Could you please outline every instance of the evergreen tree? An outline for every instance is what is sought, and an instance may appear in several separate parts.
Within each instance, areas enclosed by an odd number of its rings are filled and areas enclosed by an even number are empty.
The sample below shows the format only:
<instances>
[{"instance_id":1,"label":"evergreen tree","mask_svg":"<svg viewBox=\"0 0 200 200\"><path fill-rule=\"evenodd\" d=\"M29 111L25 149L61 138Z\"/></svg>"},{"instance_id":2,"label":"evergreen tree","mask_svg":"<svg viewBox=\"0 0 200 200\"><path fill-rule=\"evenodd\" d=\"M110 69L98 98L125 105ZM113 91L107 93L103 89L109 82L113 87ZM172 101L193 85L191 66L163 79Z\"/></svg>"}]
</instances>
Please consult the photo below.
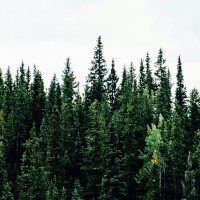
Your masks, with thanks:
<instances>
[{"instance_id":1,"label":"evergreen tree","mask_svg":"<svg viewBox=\"0 0 200 200\"><path fill-rule=\"evenodd\" d=\"M180 55L178 59L177 70L177 76L176 74L177 82L177 86L175 94L175 107L176 111L179 116L183 116L186 112L186 97L187 99L186 93L186 89L184 85L184 80L182 70L182 63L180 57Z\"/></svg>"},{"instance_id":2,"label":"evergreen tree","mask_svg":"<svg viewBox=\"0 0 200 200\"><path fill-rule=\"evenodd\" d=\"M154 82L152 75L152 71L150 67L150 60L149 53L147 53L145 61L146 63L146 78L145 83L146 81L146 87L147 85L149 95L151 95L152 91L156 90L155 89Z\"/></svg>"},{"instance_id":3,"label":"evergreen tree","mask_svg":"<svg viewBox=\"0 0 200 200\"><path fill-rule=\"evenodd\" d=\"M115 116L113 116L113 119L110 124L109 129L109 133L110 133L107 137L106 141L103 147L103 176L101 182L101 186L100 199L114 199L112 200L121 199L121 200L126 198L127 193L127 187L125 179L125 172L123 166L122 157L122 153L120 149L119 148L119 140L118 133L115 129L114 120Z\"/></svg>"},{"instance_id":4,"label":"evergreen tree","mask_svg":"<svg viewBox=\"0 0 200 200\"><path fill-rule=\"evenodd\" d=\"M46 109L46 113L49 117L52 113L53 107L56 106L59 111L61 107L61 91L60 91L61 89L56 77L55 73L51 81L47 97Z\"/></svg>"},{"instance_id":5,"label":"evergreen tree","mask_svg":"<svg viewBox=\"0 0 200 200\"><path fill-rule=\"evenodd\" d=\"M5 131L3 121L3 116L1 111L0 114L0 175L1 179L0 184L0 199L3 199L8 200L9 197L11 200L14 199L13 196L12 192L11 194L11 189L10 185L8 181L8 176L6 166L5 157L5 153L4 140L5 142L3 135L4 137Z\"/></svg>"},{"instance_id":6,"label":"evergreen tree","mask_svg":"<svg viewBox=\"0 0 200 200\"><path fill-rule=\"evenodd\" d=\"M195 142L195 137L196 133L200 128L200 98L199 93L197 89L193 89L190 94L189 105L188 112L189 110L189 128L188 135L186 139L187 145L189 150L192 150Z\"/></svg>"},{"instance_id":7,"label":"evergreen tree","mask_svg":"<svg viewBox=\"0 0 200 200\"><path fill-rule=\"evenodd\" d=\"M0 68L0 111L2 111L4 102L4 92L5 88L4 87L4 83L3 78L2 71Z\"/></svg>"},{"instance_id":8,"label":"evergreen tree","mask_svg":"<svg viewBox=\"0 0 200 200\"><path fill-rule=\"evenodd\" d=\"M187 163L187 170L185 172L184 181L182 183L183 192L183 196L185 200L195 200L196 198L195 182L195 178L194 171L192 169L192 163L190 151L188 156Z\"/></svg>"},{"instance_id":9,"label":"evergreen tree","mask_svg":"<svg viewBox=\"0 0 200 200\"><path fill-rule=\"evenodd\" d=\"M48 189L46 193L46 200L60 200L59 195L59 193L57 187L55 183L55 179L51 181L49 185Z\"/></svg>"},{"instance_id":10,"label":"evergreen tree","mask_svg":"<svg viewBox=\"0 0 200 200\"><path fill-rule=\"evenodd\" d=\"M9 143L9 159L8 164L10 168L10 171L9 176L13 182L14 183L16 178L20 171L20 168L22 155L24 151L24 145L23 145L29 137L32 124L31 102L31 98L30 91L27 91L26 71L24 67L24 66L23 62L19 69L19 73L17 73L16 78L14 89L13 102L13 107L12 111L9 116L9 118L6 129L7 133L5 133L9 135L7 142Z\"/></svg>"},{"instance_id":11,"label":"evergreen tree","mask_svg":"<svg viewBox=\"0 0 200 200\"><path fill-rule=\"evenodd\" d=\"M99 195L102 175L102 144L104 144L106 132L107 131L105 127L105 120L103 117L101 104L99 102L95 101L94 101L92 105L90 106L89 111L89 117L88 128L86 132L86 163L84 168L87 182L86 189L86 199L97 199Z\"/></svg>"},{"instance_id":12,"label":"evergreen tree","mask_svg":"<svg viewBox=\"0 0 200 200\"><path fill-rule=\"evenodd\" d=\"M76 179L74 183L74 189L72 195L72 199L70 200L83 200L83 188L81 187L79 179Z\"/></svg>"},{"instance_id":13,"label":"evergreen tree","mask_svg":"<svg viewBox=\"0 0 200 200\"><path fill-rule=\"evenodd\" d=\"M194 151L192 155L193 166L195 175L195 183L197 184L195 184L197 200L198 199L200 198L200 158L199 160L200 156L200 131L198 130L195 136L194 150L192 151Z\"/></svg>"},{"instance_id":14,"label":"evergreen tree","mask_svg":"<svg viewBox=\"0 0 200 200\"><path fill-rule=\"evenodd\" d=\"M10 70L10 68L8 68L6 74L5 73L4 90L5 88L4 97L4 103L3 107L4 119L7 124L9 116L9 115L11 112L13 108L13 83L12 76Z\"/></svg>"},{"instance_id":15,"label":"evergreen tree","mask_svg":"<svg viewBox=\"0 0 200 200\"><path fill-rule=\"evenodd\" d=\"M103 95L104 92L105 94L106 85L106 81L105 77L107 73L106 64L105 60L103 56L103 47L101 39L101 36L99 36L97 41L97 45L94 50L94 57L91 63L92 63L92 67L90 69L90 74L89 72L87 83L89 88L86 91L86 97L89 100L90 104L96 100L100 102L101 102Z\"/></svg>"},{"instance_id":16,"label":"evergreen tree","mask_svg":"<svg viewBox=\"0 0 200 200\"><path fill-rule=\"evenodd\" d=\"M139 82L139 89L142 94L144 90L145 89L146 81L145 73L144 68L144 64L142 59L141 58L140 67Z\"/></svg>"},{"instance_id":17,"label":"evergreen tree","mask_svg":"<svg viewBox=\"0 0 200 200\"><path fill-rule=\"evenodd\" d=\"M176 112L173 112L170 121L170 126L168 130L169 131L168 135L170 136L169 139L168 144L169 144L167 165L169 166L166 173L167 175L166 180L166 184L168 187L167 191L168 191L167 195L169 195L168 198L173 199L181 199L183 194L182 192L182 188L181 181L183 181L184 177L185 165L185 154L184 156L185 150L185 146L184 142L185 132L181 124L181 119Z\"/></svg>"},{"instance_id":18,"label":"evergreen tree","mask_svg":"<svg viewBox=\"0 0 200 200\"><path fill-rule=\"evenodd\" d=\"M111 109L111 111L114 111L116 106L115 107L116 101L115 103L117 92L117 83L119 79L116 73L115 67L115 63L114 58L112 61L111 70L109 75L107 79L107 92L108 96Z\"/></svg>"},{"instance_id":19,"label":"evergreen tree","mask_svg":"<svg viewBox=\"0 0 200 200\"><path fill-rule=\"evenodd\" d=\"M44 85L41 73L35 67L34 70L33 82L31 86L31 90L32 104L32 110L33 120L36 126L36 130L37 134L39 132L43 117L44 117L45 107L45 102L46 98L44 90Z\"/></svg>"},{"instance_id":20,"label":"evergreen tree","mask_svg":"<svg viewBox=\"0 0 200 200\"><path fill-rule=\"evenodd\" d=\"M159 123L158 122L159 117L160 113L164 118L165 119L169 119L169 118L171 114L171 84L170 80L171 78L170 71L166 69L166 66L164 65L166 61L164 58L162 49L160 49L159 52L157 60L156 65L157 70L155 71L156 79L156 115L155 124Z\"/></svg>"}]
</instances>

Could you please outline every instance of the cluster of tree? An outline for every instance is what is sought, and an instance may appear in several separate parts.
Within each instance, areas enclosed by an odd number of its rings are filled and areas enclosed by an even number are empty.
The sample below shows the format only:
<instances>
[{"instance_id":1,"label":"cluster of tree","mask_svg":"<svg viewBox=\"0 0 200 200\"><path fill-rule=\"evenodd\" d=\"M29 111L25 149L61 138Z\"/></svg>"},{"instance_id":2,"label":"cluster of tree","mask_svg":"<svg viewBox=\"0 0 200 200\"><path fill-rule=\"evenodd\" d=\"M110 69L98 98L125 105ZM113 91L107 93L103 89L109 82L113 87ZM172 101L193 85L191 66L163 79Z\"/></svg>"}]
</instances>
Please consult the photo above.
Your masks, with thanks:
<instances>
[{"instance_id":1,"label":"cluster of tree","mask_svg":"<svg viewBox=\"0 0 200 200\"><path fill-rule=\"evenodd\" d=\"M187 99L183 78L181 58L178 58L176 92L172 101L170 72L166 65L162 49L160 48L155 66L155 74L152 71L148 52L145 60L141 59L139 74L137 77L132 62L128 68L124 68L120 83L115 68L115 63L112 59L111 71L107 70L103 54L103 45L99 36L94 52L94 56L86 83L84 95L80 95L75 77L71 68L70 58L67 58L61 85L54 75L47 93L45 91L41 72L35 67L32 75L29 68L25 69L24 63L19 68L13 81L9 67L4 77L0 70L0 190L0 199L9 200L16 199L25 200L29 199L40 200L66 200L97 199L101 200L162 199L200 199L200 98L198 90L193 89Z\"/></svg>"}]
</instances>

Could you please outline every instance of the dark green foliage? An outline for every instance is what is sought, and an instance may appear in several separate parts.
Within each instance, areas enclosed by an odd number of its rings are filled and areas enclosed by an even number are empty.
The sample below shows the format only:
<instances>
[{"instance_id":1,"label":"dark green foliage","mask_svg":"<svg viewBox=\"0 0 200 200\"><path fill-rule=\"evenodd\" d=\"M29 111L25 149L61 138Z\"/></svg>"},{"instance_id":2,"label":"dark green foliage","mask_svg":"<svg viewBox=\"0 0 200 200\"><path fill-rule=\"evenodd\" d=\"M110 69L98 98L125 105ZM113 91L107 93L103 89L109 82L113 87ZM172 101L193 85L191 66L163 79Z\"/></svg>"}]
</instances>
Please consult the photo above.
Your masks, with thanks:
<instances>
[{"instance_id":1,"label":"dark green foliage","mask_svg":"<svg viewBox=\"0 0 200 200\"><path fill-rule=\"evenodd\" d=\"M72 199L70 200L83 200L83 188L81 187L79 179L76 179L74 183L74 189L72 195Z\"/></svg>"},{"instance_id":2,"label":"dark green foliage","mask_svg":"<svg viewBox=\"0 0 200 200\"><path fill-rule=\"evenodd\" d=\"M0 68L0 112L3 108L4 100L3 102L4 98L4 93L5 91L3 78L2 71Z\"/></svg>"},{"instance_id":3,"label":"dark green foliage","mask_svg":"<svg viewBox=\"0 0 200 200\"><path fill-rule=\"evenodd\" d=\"M185 114L186 110L186 97L187 99L186 93L186 89L184 85L184 80L182 70L182 65L181 60L179 55L177 67L177 76L176 74L177 82L177 86L175 94L175 101L176 111L179 116L183 116Z\"/></svg>"},{"instance_id":4,"label":"dark green foliage","mask_svg":"<svg viewBox=\"0 0 200 200\"><path fill-rule=\"evenodd\" d=\"M150 67L150 60L149 53L147 53L145 61L146 63L146 78L145 82L148 89L148 92L150 96L153 90L154 91L155 91L155 87L154 82L152 75L152 71Z\"/></svg>"},{"instance_id":5,"label":"dark green foliage","mask_svg":"<svg viewBox=\"0 0 200 200\"><path fill-rule=\"evenodd\" d=\"M102 113L102 107L100 103L96 101L94 101L90 107L89 110L89 115L88 128L86 132L86 165L84 168L86 175L87 182L86 191L86 198L89 199L96 199L99 195L100 189L100 185L102 176L101 171L102 173L102 147L105 141L105 139L107 132L105 125L105 120Z\"/></svg>"},{"instance_id":6,"label":"dark green foliage","mask_svg":"<svg viewBox=\"0 0 200 200\"><path fill-rule=\"evenodd\" d=\"M186 140L187 138L187 145L189 150L192 150L195 142L195 136L197 131L200 130L200 98L199 93L197 89L193 89L190 94L189 104L188 108L189 114L189 129L188 134Z\"/></svg>"},{"instance_id":7,"label":"dark green foliage","mask_svg":"<svg viewBox=\"0 0 200 200\"><path fill-rule=\"evenodd\" d=\"M146 75L144 69L144 64L142 59L141 58L140 67L139 82L139 89L141 93L144 91L146 83Z\"/></svg>"},{"instance_id":8,"label":"dark green foliage","mask_svg":"<svg viewBox=\"0 0 200 200\"><path fill-rule=\"evenodd\" d=\"M174 102L172 102L170 70L167 68L162 49L160 48L155 66L156 67L154 77L150 65L150 58L148 52L145 61L141 59L138 77L132 62L128 68L124 67L121 80L118 87L118 78L115 68L115 63L113 59L108 77L105 60L103 54L103 45L99 36L94 52L94 56L85 87L85 95L81 96L79 92L79 83L77 83L71 67L70 59L67 58L60 85L55 74L49 87L45 85L48 89L46 95L41 72L34 67L33 78L29 66L26 70L23 61L13 80L9 67L4 78L0 69L0 199L9 200L17 199L52 200L69 200L74 199L101 200L166 199L200 199L200 194L200 101L199 92L196 88L191 91L189 104L187 104L186 92L183 80L182 64L179 56L177 70L177 85ZM192 152L189 156L187 161L188 152Z\"/></svg>"},{"instance_id":9,"label":"dark green foliage","mask_svg":"<svg viewBox=\"0 0 200 200\"><path fill-rule=\"evenodd\" d=\"M118 133L115 129L114 120L114 116L113 119L111 123L110 122L109 131L110 135L107 135L107 138L105 143L103 147L103 176L101 182L101 186L100 199L111 199L115 200L120 199L125 199L127 193L126 188L127 187L125 177L125 172L123 166L122 157L122 153L120 149L119 148L119 140Z\"/></svg>"},{"instance_id":10,"label":"dark green foliage","mask_svg":"<svg viewBox=\"0 0 200 200\"><path fill-rule=\"evenodd\" d=\"M32 107L32 117L34 122L36 126L36 130L37 134L39 132L43 117L44 117L45 108L45 104L46 96L44 90L44 85L41 73L35 68L34 69L33 83L31 85L31 89Z\"/></svg>"},{"instance_id":11,"label":"dark green foliage","mask_svg":"<svg viewBox=\"0 0 200 200\"><path fill-rule=\"evenodd\" d=\"M114 111L116 106L115 104L116 104L117 87L117 83L119 79L116 73L115 66L115 62L113 58L112 63L111 70L109 75L107 79L107 92L108 96L111 109L111 111Z\"/></svg>"},{"instance_id":12,"label":"dark green foliage","mask_svg":"<svg viewBox=\"0 0 200 200\"><path fill-rule=\"evenodd\" d=\"M105 93L106 85L106 81L105 77L107 73L106 64L105 60L103 56L103 45L101 40L101 36L99 36L97 41L97 45L94 50L94 57L91 63L92 65L91 69L90 67L90 72L88 76L87 84L89 88L86 87L86 97L89 100L90 104L96 100L100 102L102 102L101 101L103 97L103 93Z\"/></svg>"},{"instance_id":13,"label":"dark green foliage","mask_svg":"<svg viewBox=\"0 0 200 200\"><path fill-rule=\"evenodd\" d=\"M185 134L186 134L184 129L182 128L182 124L181 119L176 112L174 112L170 120L170 127L168 130L169 139L168 143L168 156L167 165L171 167L166 168L166 184L168 188L168 193L169 197L167 198L170 198L181 199L183 194L182 192L182 188L181 181L183 181L185 168L185 164L186 164L184 152L185 152L185 145L183 141L184 141Z\"/></svg>"},{"instance_id":14,"label":"dark green foliage","mask_svg":"<svg viewBox=\"0 0 200 200\"><path fill-rule=\"evenodd\" d=\"M194 170L193 172L192 168L192 163L190 151L188 156L187 163L187 170L185 171L184 180L182 183L183 193L183 199L190 200L195 200L196 198L195 180Z\"/></svg>"},{"instance_id":15,"label":"dark green foliage","mask_svg":"<svg viewBox=\"0 0 200 200\"><path fill-rule=\"evenodd\" d=\"M171 96L171 78L170 71L166 69L165 63L166 61L163 57L163 52L160 48L156 64L157 70L155 71L156 79L156 117L155 121L156 125L158 123L159 115L161 114L165 119L169 119L169 118L171 114L171 103L172 105Z\"/></svg>"}]
</instances>

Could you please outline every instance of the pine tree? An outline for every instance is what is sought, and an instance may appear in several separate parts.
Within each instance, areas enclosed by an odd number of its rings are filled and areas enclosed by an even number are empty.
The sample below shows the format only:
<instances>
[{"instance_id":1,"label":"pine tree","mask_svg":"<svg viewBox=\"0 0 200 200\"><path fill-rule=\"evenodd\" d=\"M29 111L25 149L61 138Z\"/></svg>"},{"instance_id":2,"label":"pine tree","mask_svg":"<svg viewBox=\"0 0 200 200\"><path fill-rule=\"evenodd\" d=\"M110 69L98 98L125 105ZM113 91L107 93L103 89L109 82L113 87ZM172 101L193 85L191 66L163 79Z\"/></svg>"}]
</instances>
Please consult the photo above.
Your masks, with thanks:
<instances>
[{"instance_id":1,"label":"pine tree","mask_svg":"<svg viewBox=\"0 0 200 200\"><path fill-rule=\"evenodd\" d=\"M169 166L166 173L167 175L166 180L166 184L168 187L168 198L173 199L181 199L183 194L182 191L181 180L182 182L184 178L185 164L185 154L184 156L185 150L185 146L184 142L185 132L181 124L182 123L181 119L176 112L173 112L170 121L169 131L168 135L170 136L168 141L169 145L168 150L168 158L167 165Z\"/></svg>"},{"instance_id":2,"label":"pine tree","mask_svg":"<svg viewBox=\"0 0 200 200\"><path fill-rule=\"evenodd\" d=\"M145 76L144 65L143 61L141 58L140 67L139 82L139 89L142 94L145 88L146 82L146 76L145 78L146 74Z\"/></svg>"},{"instance_id":3,"label":"pine tree","mask_svg":"<svg viewBox=\"0 0 200 200\"><path fill-rule=\"evenodd\" d=\"M33 82L31 86L31 90L32 106L32 113L33 117L32 117L34 122L36 126L36 130L37 134L39 132L43 117L44 117L45 108L45 104L46 98L44 90L44 85L41 73L35 67L34 70Z\"/></svg>"},{"instance_id":4,"label":"pine tree","mask_svg":"<svg viewBox=\"0 0 200 200\"><path fill-rule=\"evenodd\" d=\"M151 95L152 91L155 91L155 87L154 82L152 75L152 71L150 67L150 60L149 53L147 53L145 61L146 63L146 78L145 83L146 81L146 87L147 85L149 95Z\"/></svg>"},{"instance_id":5,"label":"pine tree","mask_svg":"<svg viewBox=\"0 0 200 200\"><path fill-rule=\"evenodd\" d=\"M191 150L193 149L193 146L195 142L195 137L196 133L200 128L200 98L199 93L197 89L193 89L190 94L189 105L188 109L189 113L189 128L187 140L186 142L187 142L188 149Z\"/></svg>"},{"instance_id":6,"label":"pine tree","mask_svg":"<svg viewBox=\"0 0 200 200\"><path fill-rule=\"evenodd\" d=\"M65 177L64 176L65 169L63 167L63 159L67 157L63 157L63 151L62 147L63 147L61 131L60 124L60 116L59 111L55 105L52 110L52 113L48 119L47 126L47 145L46 150L45 171L45 185L54 184L49 189L51 193L55 189L51 189L55 187L56 193L58 192L59 194L60 195Z\"/></svg>"},{"instance_id":7,"label":"pine tree","mask_svg":"<svg viewBox=\"0 0 200 200\"><path fill-rule=\"evenodd\" d=\"M49 117L51 114L54 106L56 106L59 111L61 107L61 89L56 77L55 73L51 81L47 97L46 109L46 113Z\"/></svg>"},{"instance_id":8,"label":"pine tree","mask_svg":"<svg viewBox=\"0 0 200 200\"><path fill-rule=\"evenodd\" d=\"M4 102L4 91L5 93L4 82L1 68L0 71L0 112L3 108Z\"/></svg>"},{"instance_id":9,"label":"pine tree","mask_svg":"<svg viewBox=\"0 0 200 200\"><path fill-rule=\"evenodd\" d=\"M115 108L117 91L117 83L119 79L116 73L115 67L115 63L114 58L112 61L111 70L109 75L107 79L107 92L108 96L111 109L111 111L113 111L117 108Z\"/></svg>"},{"instance_id":10,"label":"pine tree","mask_svg":"<svg viewBox=\"0 0 200 200\"><path fill-rule=\"evenodd\" d=\"M180 55L178 59L177 70L177 76L176 74L177 82L177 86L175 96L175 108L178 115L181 116L186 113L186 97L187 99L186 93L186 89L184 85L184 80L182 70L182 63L180 57Z\"/></svg>"},{"instance_id":11,"label":"pine tree","mask_svg":"<svg viewBox=\"0 0 200 200\"><path fill-rule=\"evenodd\" d=\"M198 130L195 135L194 149L193 152L192 156L193 166L194 171L195 175L195 182L196 194L198 200L200 197L200 158L199 160L200 156L200 131Z\"/></svg>"},{"instance_id":12,"label":"pine tree","mask_svg":"<svg viewBox=\"0 0 200 200\"><path fill-rule=\"evenodd\" d=\"M86 151L85 149L86 156L85 173L87 182L86 189L86 199L97 199L99 195L102 175L102 144L104 144L105 138L106 133L107 135L105 124L105 120L102 113L102 108L100 103L96 101L95 100L91 106L90 105L89 111L89 115L88 128L86 132Z\"/></svg>"},{"instance_id":13,"label":"pine tree","mask_svg":"<svg viewBox=\"0 0 200 200\"><path fill-rule=\"evenodd\" d=\"M187 170L185 172L184 181L182 182L183 194L184 199L183 197L183 199L188 200L195 200L196 198L195 180L194 170L193 172L192 168L192 163L190 151L188 156L187 163Z\"/></svg>"},{"instance_id":14,"label":"pine tree","mask_svg":"<svg viewBox=\"0 0 200 200\"><path fill-rule=\"evenodd\" d=\"M164 65L166 61L164 58L162 49L160 49L159 52L157 60L156 65L157 70L155 71L156 81L156 115L155 124L159 123L158 122L159 117L160 113L164 118L165 119L169 119L169 118L171 114L171 84L170 80L171 78L170 71L166 69L166 66Z\"/></svg>"},{"instance_id":15,"label":"pine tree","mask_svg":"<svg viewBox=\"0 0 200 200\"><path fill-rule=\"evenodd\" d=\"M72 199L70 200L83 200L83 188L81 187L79 179L76 179L74 183L74 189L72 195Z\"/></svg>"},{"instance_id":16,"label":"pine tree","mask_svg":"<svg viewBox=\"0 0 200 200\"><path fill-rule=\"evenodd\" d=\"M24 145L23 145L29 137L32 124L31 102L31 98L30 91L27 91L26 71L24 67L24 66L23 62L19 69L19 73L17 73L15 82L14 86L13 101L13 108L9 116L9 119L7 123L6 130L6 135L9 135L7 142L9 143L9 157L8 164L10 168L10 171L9 176L13 182L14 183L17 176L20 172L20 168L22 155L24 151Z\"/></svg>"},{"instance_id":17,"label":"pine tree","mask_svg":"<svg viewBox=\"0 0 200 200\"><path fill-rule=\"evenodd\" d=\"M44 180L44 175L43 177L44 169L43 171L44 165L44 155L42 151L41 142L41 138L37 135L36 130L36 125L34 124L30 134L30 139L27 140L25 144L25 150L22 157L21 172L21 173L18 177L19 198L22 199L26 199L28 198L41 200L44 199L45 194L44 187L45 189Z\"/></svg>"},{"instance_id":18,"label":"pine tree","mask_svg":"<svg viewBox=\"0 0 200 200\"><path fill-rule=\"evenodd\" d=\"M55 183L56 182L55 179L51 181L49 185L48 189L46 193L46 198L44 199L49 200L60 200L59 195L59 193L57 187Z\"/></svg>"},{"instance_id":19,"label":"pine tree","mask_svg":"<svg viewBox=\"0 0 200 200\"><path fill-rule=\"evenodd\" d=\"M71 68L71 64L69 56L66 60L65 68L63 72L62 81L63 79L62 90L62 100L65 104L66 103L72 104L72 102L74 98L75 92L76 94L75 90L77 87L78 86L75 80L75 77L73 72Z\"/></svg>"},{"instance_id":20,"label":"pine tree","mask_svg":"<svg viewBox=\"0 0 200 200\"><path fill-rule=\"evenodd\" d=\"M119 148L119 140L118 133L115 129L114 120L114 115L113 118L110 124L109 129L109 133L110 133L107 137L106 141L103 147L103 176L101 182L101 186L100 199L111 199L115 200L120 199L125 199L125 198L127 194L127 187L125 179L125 172L123 166L122 157L122 153L120 149Z\"/></svg>"},{"instance_id":21,"label":"pine tree","mask_svg":"<svg viewBox=\"0 0 200 200\"><path fill-rule=\"evenodd\" d=\"M106 85L106 81L105 77L107 73L106 64L105 60L103 56L103 45L101 40L101 36L99 36L97 41L97 45L94 50L94 57L91 63L92 63L92 67L90 68L90 72L88 76L87 84L88 90L86 94L86 99L87 97L90 103L90 104L96 100L100 102L101 102L103 95L104 92L105 94Z\"/></svg>"},{"instance_id":22,"label":"pine tree","mask_svg":"<svg viewBox=\"0 0 200 200\"><path fill-rule=\"evenodd\" d=\"M3 137L5 133L4 130L5 132L3 121L3 116L1 111L0 113L0 175L1 179L0 184L0 198L2 199L9 200L13 200L14 198L12 193L11 192L11 188L8 179L7 169L6 167L5 156L4 137Z\"/></svg>"}]
</instances>

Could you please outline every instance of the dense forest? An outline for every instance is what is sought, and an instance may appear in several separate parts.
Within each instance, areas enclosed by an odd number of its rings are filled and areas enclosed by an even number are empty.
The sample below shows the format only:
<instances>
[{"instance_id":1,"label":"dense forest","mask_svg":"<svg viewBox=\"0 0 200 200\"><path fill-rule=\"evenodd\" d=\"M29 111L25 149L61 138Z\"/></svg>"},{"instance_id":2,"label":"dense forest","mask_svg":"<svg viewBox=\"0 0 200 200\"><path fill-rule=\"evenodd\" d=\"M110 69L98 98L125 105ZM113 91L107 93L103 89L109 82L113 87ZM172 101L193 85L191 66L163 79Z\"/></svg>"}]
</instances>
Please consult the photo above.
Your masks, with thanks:
<instances>
[{"instance_id":1,"label":"dense forest","mask_svg":"<svg viewBox=\"0 0 200 200\"><path fill-rule=\"evenodd\" d=\"M9 68L4 73L0 70L0 200L26 200L30 199L39 200L125 200L142 199L147 200L170 199L185 199L189 200L200 199L200 97L198 89L194 89L187 95L183 74L181 58L177 57L177 68L175 90L175 94L171 93L172 85L170 72L166 64L166 60L162 49L158 51L157 59L153 65L148 52L145 59L141 59L138 76L132 63L123 69L122 77L118 77L115 67L114 58L108 69L103 54L103 45L100 36L94 49L94 55L85 84L84 95L79 93L79 84L74 75L70 59L67 57L60 84L55 74L47 91L45 88L41 72L35 66L33 72L22 63L18 69L14 79Z\"/></svg>"}]
</instances>

